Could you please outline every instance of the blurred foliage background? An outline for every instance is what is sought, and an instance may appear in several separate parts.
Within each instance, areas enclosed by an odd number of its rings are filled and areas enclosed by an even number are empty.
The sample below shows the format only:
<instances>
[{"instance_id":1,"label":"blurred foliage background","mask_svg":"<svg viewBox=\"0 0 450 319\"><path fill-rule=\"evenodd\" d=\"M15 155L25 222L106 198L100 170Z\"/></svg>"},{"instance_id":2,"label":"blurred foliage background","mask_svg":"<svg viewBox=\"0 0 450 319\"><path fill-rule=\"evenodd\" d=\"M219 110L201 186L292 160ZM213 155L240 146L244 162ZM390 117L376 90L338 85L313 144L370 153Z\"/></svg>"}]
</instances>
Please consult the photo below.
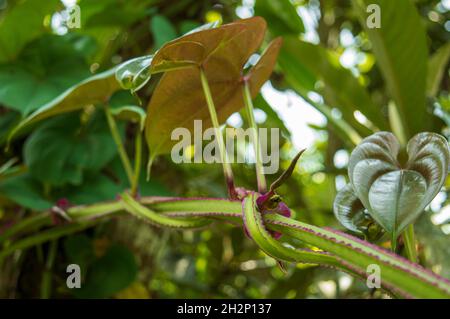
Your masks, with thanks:
<instances>
[{"instance_id":1,"label":"blurred foliage background","mask_svg":"<svg viewBox=\"0 0 450 319\"><path fill-rule=\"evenodd\" d=\"M81 28L67 28L65 10L75 1L43 0L0 0L0 191L0 232L24 217L50 208L58 199L65 198L72 204L86 204L112 199L128 185L104 116L87 105L83 111L50 118L24 132L5 150L7 133L20 120L84 79L132 58L153 53L165 43L205 23L218 20L225 23L255 15L264 17L268 24L267 43L276 36L283 35L284 41L277 67L267 87L287 100L301 98L305 105L299 115L307 118L317 110L327 119L305 128L305 119L287 119L291 105L280 109L278 100L261 93L255 101L260 126L281 128L281 168L285 168L302 143L295 143L292 137L299 130L309 130L314 139L291 179L279 190L286 202L295 210L297 219L316 225L340 228L331 210L336 191L346 183L346 166L350 150L359 140L377 130L392 130L403 142L417 132L428 130L450 136L450 102L448 93L449 23L450 2L446 0L381 0L382 28L374 31L363 28L361 10L366 1L334 0L215 0L79 0ZM15 298L293 298L363 298L384 296L368 290L364 283L336 270L302 265L289 267L286 275L244 235L241 228L219 223L205 230L180 232L155 228L129 216L107 221L84 232L16 253L5 260L0 267L0 297ZM226 197L221 165L191 164L174 165L169 156L162 156L153 164L151 181L140 180L140 195L153 195ZM421 263L450 279L450 204L445 187L416 225ZM147 105L159 77L154 77L136 98L124 91L117 92L111 99L111 106L129 103ZM254 190L256 182L253 164L233 164L237 185ZM66 265L77 262L82 268L83 288L71 290L66 287ZM128 151L132 152L136 125L121 122L120 127ZM247 127L244 116L235 115L228 125Z\"/></svg>"}]
</instances>

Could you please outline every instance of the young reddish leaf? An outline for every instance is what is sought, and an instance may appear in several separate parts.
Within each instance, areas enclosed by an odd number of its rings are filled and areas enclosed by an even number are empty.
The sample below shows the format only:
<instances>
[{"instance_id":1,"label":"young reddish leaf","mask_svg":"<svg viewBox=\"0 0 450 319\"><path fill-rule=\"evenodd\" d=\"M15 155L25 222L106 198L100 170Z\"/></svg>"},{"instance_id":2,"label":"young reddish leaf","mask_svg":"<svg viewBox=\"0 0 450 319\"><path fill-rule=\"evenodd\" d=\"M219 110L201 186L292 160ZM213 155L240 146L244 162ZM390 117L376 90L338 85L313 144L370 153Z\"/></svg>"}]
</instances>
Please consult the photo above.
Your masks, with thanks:
<instances>
[{"instance_id":1,"label":"young reddish leaf","mask_svg":"<svg viewBox=\"0 0 450 319\"><path fill-rule=\"evenodd\" d=\"M268 79L275 63L277 54L281 43L280 38L273 41L260 60L244 77L242 73L245 64L249 58L259 47L263 39L266 27L265 21L260 16L225 25L218 28L191 34L188 40L201 43L205 49L204 59L192 55L189 59L204 69L207 77L217 111L219 122L223 123L233 112L239 111L244 105L242 93L242 84L244 79L249 82L252 96L256 95L263 83ZM200 72L198 67L191 67L173 71L164 74L155 90L147 110L146 135L152 159L159 154L168 153L176 142L171 140L171 132L178 127L185 127L192 132L194 119L203 120L203 128L212 127L200 79ZM175 50L172 45L182 42L178 39L164 46L155 56L153 62L155 67L161 64L159 55L167 54L164 61L169 61L169 54L173 61L186 61L185 57L180 56L182 49ZM228 32L219 32L223 27ZM186 40L187 36L180 39Z\"/></svg>"}]
</instances>

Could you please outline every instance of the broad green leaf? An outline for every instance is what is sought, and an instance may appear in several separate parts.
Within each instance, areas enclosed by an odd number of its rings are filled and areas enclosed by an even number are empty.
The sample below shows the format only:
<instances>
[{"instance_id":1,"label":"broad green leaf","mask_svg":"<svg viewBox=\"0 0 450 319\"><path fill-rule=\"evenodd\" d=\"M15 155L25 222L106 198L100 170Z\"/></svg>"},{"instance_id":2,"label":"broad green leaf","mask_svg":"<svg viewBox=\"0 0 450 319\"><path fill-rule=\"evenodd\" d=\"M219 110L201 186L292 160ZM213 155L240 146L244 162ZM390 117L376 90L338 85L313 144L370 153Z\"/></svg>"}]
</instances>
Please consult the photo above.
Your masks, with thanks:
<instances>
[{"instance_id":1,"label":"broad green leaf","mask_svg":"<svg viewBox=\"0 0 450 319\"><path fill-rule=\"evenodd\" d=\"M295 7L290 0L279 0L275 1L271 0L257 0L255 3L255 15L264 17L268 21L270 22L269 29L274 35L284 35L291 34L298 35L304 31L304 27L303 22L298 13Z\"/></svg>"},{"instance_id":2,"label":"broad green leaf","mask_svg":"<svg viewBox=\"0 0 450 319\"><path fill-rule=\"evenodd\" d=\"M5 197L21 206L32 210L43 211L48 209L53 206L52 202L46 199L42 192L42 185L35 180L28 174L13 177L0 181L0 197Z\"/></svg>"},{"instance_id":3,"label":"broad green leaf","mask_svg":"<svg viewBox=\"0 0 450 319\"><path fill-rule=\"evenodd\" d=\"M76 234L68 237L64 241L64 250L69 262L74 263L79 265L81 269L87 270L90 263L92 263L95 259L94 246L91 239L87 235L83 234Z\"/></svg>"},{"instance_id":4,"label":"broad green leaf","mask_svg":"<svg viewBox=\"0 0 450 319\"><path fill-rule=\"evenodd\" d=\"M152 33L154 41L154 47L157 49L167 42L177 37L177 33L174 26L172 24L165 16L160 15L156 15L151 18L150 23L150 29Z\"/></svg>"},{"instance_id":5,"label":"broad green leaf","mask_svg":"<svg viewBox=\"0 0 450 319\"><path fill-rule=\"evenodd\" d=\"M122 88L133 91L133 92L137 91L145 85L151 78L150 67L153 57L152 55L148 55L132 59L125 62L120 65L116 68L116 77L117 81L121 84Z\"/></svg>"},{"instance_id":6,"label":"broad green leaf","mask_svg":"<svg viewBox=\"0 0 450 319\"><path fill-rule=\"evenodd\" d=\"M351 186L355 194L370 214L384 229L390 233L394 240L404 229L416 219L439 192L447 176L450 156L448 144L444 137L434 133L420 133L414 136L408 143L406 150L409 156L408 161L398 159L400 147L398 141L392 133L384 132L379 132L364 139L353 151L350 157L348 168ZM348 205L347 209L351 211L352 207ZM341 200L342 205L346 204Z\"/></svg>"},{"instance_id":7,"label":"broad green leaf","mask_svg":"<svg viewBox=\"0 0 450 319\"><path fill-rule=\"evenodd\" d=\"M413 2L409 0L353 0L354 7L362 25L365 29L372 44L373 50L379 67L387 84L388 89L396 105L405 130L405 135L409 138L417 133L429 129L430 116L427 112L426 107L425 95L427 72L427 64L428 54L425 28ZM369 28L366 21L370 14L366 8L371 4L378 4L381 15L381 28Z\"/></svg>"},{"instance_id":8,"label":"broad green leaf","mask_svg":"<svg viewBox=\"0 0 450 319\"><path fill-rule=\"evenodd\" d=\"M195 30L185 35L167 43L157 51L151 64L152 73L163 72L179 68L184 68L197 65L198 66L207 60L211 54L215 52L221 46L227 46L231 40L246 28L245 23L248 25L253 21L261 21L260 18L250 18L252 19L241 20L216 28L212 24L210 28L201 28L199 32Z\"/></svg>"},{"instance_id":9,"label":"broad green leaf","mask_svg":"<svg viewBox=\"0 0 450 319\"><path fill-rule=\"evenodd\" d=\"M124 247L117 245L112 245L107 251L105 255L97 259L89 266L85 281L82 285L80 289L74 289L74 295L79 298L105 298L110 297L130 285L136 278L138 271L138 266L134 256L131 251Z\"/></svg>"},{"instance_id":10,"label":"broad green leaf","mask_svg":"<svg viewBox=\"0 0 450 319\"><path fill-rule=\"evenodd\" d=\"M428 65L427 90L427 95L433 97L437 95L443 76L446 74L448 78L448 69L446 69L450 56L450 42L440 48L433 54L429 60Z\"/></svg>"},{"instance_id":11,"label":"broad green leaf","mask_svg":"<svg viewBox=\"0 0 450 319\"><path fill-rule=\"evenodd\" d=\"M26 165L29 167L30 174L40 181L50 183L56 185L60 185L68 183L78 185L82 183L84 174L88 171L96 171L100 169L105 165L116 155L117 151L102 113L97 113L90 118L88 123L80 128L81 125L79 116L75 114L64 115L50 120L33 132L27 140L24 146L24 157Z\"/></svg>"},{"instance_id":12,"label":"broad green leaf","mask_svg":"<svg viewBox=\"0 0 450 319\"><path fill-rule=\"evenodd\" d=\"M108 201L115 200L117 195L127 186L116 182L111 179L99 173L92 173L85 177L82 184L78 185L68 185L55 191L54 198L66 198L72 204L77 205L94 204L103 201Z\"/></svg>"},{"instance_id":13,"label":"broad green leaf","mask_svg":"<svg viewBox=\"0 0 450 319\"><path fill-rule=\"evenodd\" d=\"M316 90L315 85L317 80L323 81L324 87L320 92L324 97L327 104L337 108L342 112L342 118L362 135L368 135L370 130L355 120L354 111L359 111L365 115L374 125L380 129L387 129L387 121L383 116L380 108L374 104L365 87L363 87L350 71L341 66L337 60L330 51L321 46L303 41L293 36L288 36L284 38L284 44L280 54L279 62L289 84L302 95L307 92ZM327 116L332 122L334 119Z\"/></svg>"},{"instance_id":14,"label":"broad green leaf","mask_svg":"<svg viewBox=\"0 0 450 319\"><path fill-rule=\"evenodd\" d=\"M46 32L50 32L50 28L44 26L44 18L48 15L54 13L61 5L59 0L28 0L24 1L18 1L7 11L5 15L0 21L0 63L11 61L15 58L27 43L37 38L42 34Z\"/></svg>"},{"instance_id":15,"label":"broad green leaf","mask_svg":"<svg viewBox=\"0 0 450 319\"><path fill-rule=\"evenodd\" d=\"M107 102L111 95L115 92L121 89L119 84L115 77L115 68L98 74L88 78L70 88L62 94L33 113L18 124L11 132L9 138L10 139L20 130L36 122L56 115L79 110L89 105L93 105Z\"/></svg>"},{"instance_id":16,"label":"broad green leaf","mask_svg":"<svg viewBox=\"0 0 450 319\"><path fill-rule=\"evenodd\" d=\"M219 120L222 124L230 114L237 111L243 106L242 87L242 70L249 57L257 50L262 41L265 30L265 22L260 18L251 18L217 28L198 32L176 40L176 44L189 37L190 42L194 40L201 46L205 48L205 54L188 58L203 65L213 96ZM170 152L171 148L177 142L171 140L171 132L178 127L184 127L192 131L194 119L202 120L204 128L210 127L210 117L206 104L200 79L200 72L197 66L164 73L154 92L147 111L146 130L146 136L152 158L159 154ZM252 93L254 97L260 87L267 79L250 76L249 82ZM174 61L166 56L161 60L157 55L163 55L165 48L175 44L168 43L155 56L152 63L166 63L163 61ZM173 56L175 60L183 60L186 56L177 54ZM263 72L266 68L254 72Z\"/></svg>"},{"instance_id":17,"label":"broad green leaf","mask_svg":"<svg viewBox=\"0 0 450 319\"><path fill-rule=\"evenodd\" d=\"M89 69L84 59L83 53L76 49L76 43L69 37L63 37L52 35L46 35L31 43L25 47L16 61L0 65L0 102L9 108L19 111L22 115L26 115L49 102L73 85L86 78L90 75Z\"/></svg>"}]
</instances>

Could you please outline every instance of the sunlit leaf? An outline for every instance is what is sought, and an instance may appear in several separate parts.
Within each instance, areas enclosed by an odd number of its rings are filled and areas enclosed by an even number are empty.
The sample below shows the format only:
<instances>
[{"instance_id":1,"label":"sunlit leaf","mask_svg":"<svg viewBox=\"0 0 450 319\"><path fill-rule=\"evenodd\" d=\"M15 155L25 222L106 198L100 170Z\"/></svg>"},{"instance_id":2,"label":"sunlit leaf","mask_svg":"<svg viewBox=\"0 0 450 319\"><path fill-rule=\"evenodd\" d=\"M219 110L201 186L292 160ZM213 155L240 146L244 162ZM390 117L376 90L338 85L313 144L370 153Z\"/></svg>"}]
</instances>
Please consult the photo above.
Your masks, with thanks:
<instances>
[{"instance_id":1,"label":"sunlit leaf","mask_svg":"<svg viewBox=\"0 0 450 319\"><path fill-rule=\"evenodd\" d=\"M170 21L165 17L161 15L156 15L151 18L150 25L150 29L153 35L154 43L155 48L159 48L165 43L177 37L177 33L174 27Z\"/></svg>"},{"instance_id":2,"label":"sunlit leaf","mask_svg":"<svg viewBox=\"0 0 450 319\"><path fill-rule=\"evenodd\" d=\"M354 7L369 38L379 67L387 84L388 89L394 101L403 124L407 139L419 132L429 129L429 121L430 117L427 113L425 95L427 72L427 60L428 56L426 34L424 25L413 1L407 0L353 0ZM369 27L366 20L372 12L367 12L368 5L378 4L381 18L380 27Z\"/></svg>"},{"instance_id":3,"label":"sunlit leaf","mask_svg":"<svg viewBox=\"0 0 450 319\"><path fill-rule=\"evenodd\" d=\"M271 0L257 0L255 3L255 15L264 17L270 24L269 28L272 33L276 35L284 35L291 34L298 35L304 31L304 27L303 22L298 13L295 7L290 0L279 0L275 1Z\"/></svg>"},{"instance_id":4,"label":"sunlit leaf","mask_svg":"<svg viewBox=\"0 0 450 319\"><path fill-rule=\"evenodd\" d=\"M427 91L428 96L435 96L439 89L440 84L444 75L447 71L447 77L448 75L448 70L446 67L450 58L450 42L438 49L431 57L428 63Z\"/></svg>"},{"instance_id":5,"label":"sunlit leaf","mask_svg":"<svg viewBox=\"0 0 450 319\"><path fill-rule=\"evenodd\" d=\"M363 87L350 71L341 66L331 52L321 46L306 42L301 40L297 37L287 35L284 39L284 44L280 54L279 62L289 84L301 94L311 91L317 91L316 83L319 79L325 85L319 91L325 98L326 104L338 108L342 114L342 118L363 136L370 134L370 130L357 121L354 116L354 111L359 111L365 115L369 120L372 123L380 129L387 129L387 121L383 116L380 108L374 104L365 87ZM335 119L324 113L332 123Z\"/></svg>"}]
</instances>

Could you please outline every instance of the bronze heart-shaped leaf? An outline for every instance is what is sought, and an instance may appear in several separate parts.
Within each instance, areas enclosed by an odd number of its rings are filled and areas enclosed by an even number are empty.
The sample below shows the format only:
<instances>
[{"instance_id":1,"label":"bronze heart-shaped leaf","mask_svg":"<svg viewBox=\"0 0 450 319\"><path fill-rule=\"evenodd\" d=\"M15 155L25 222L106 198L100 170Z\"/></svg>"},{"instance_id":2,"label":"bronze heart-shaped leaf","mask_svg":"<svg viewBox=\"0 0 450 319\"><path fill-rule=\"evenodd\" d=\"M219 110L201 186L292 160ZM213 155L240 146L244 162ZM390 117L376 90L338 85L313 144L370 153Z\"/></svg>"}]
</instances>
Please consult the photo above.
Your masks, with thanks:
<instances>
[{"instance_id":1,"label":"bronze heart-shaped leaf","mask_svg":"<svg viewBox=\"0 0 450 319\"><path fill-rule=\"evenodd\" d=\"M243 106L242 86L244 81L248 82L252 96L256 95L262 85L269 77L275 64L279 49L281 45L281 39L275 39L261 57L257 64L244 76L243 69L250 56L258 50L264 37L266 26L264 19L257 17L238 21L218 28L201 31L175 40L162 47L154 57L152 63L152 68L166 68L170 66L172 71L165 73L155 89L147 110L146 131L146 138L149 146L151 159L160 154L168 153L177 142L171 139L171 133L175 128L182 127L186 128L193 132L194 119L203 120L203 129L212 126L200 78L200 65L204 71L210 86L219 121L222 124L232 113L240 110ZM190 67L185 66L190 63Z\"/></svg>"},{"instance_id":2,"label":"bronze heart-shaped leaf","mask_svg":"<svg viewBox=\"0 0 450 319\"><path fill-rule=\"evenodd\" d=\"M350 157L348 169L350 184L340 191L335 200L334 207L335 215L345 227L353 231L360 231L353 219L365 208L372 218L388 232L394 240L409 224L413 223L440 190L446 179L450 157L448 144L445 138L439 134L423 132L416 135L408 142L406 149L408 161L404 164L399 161L400 146L394 135L388 132L378 132L364 139L353 151ZM357 204L359 200L362 205Z\"/></svg>"}]
</instances>

